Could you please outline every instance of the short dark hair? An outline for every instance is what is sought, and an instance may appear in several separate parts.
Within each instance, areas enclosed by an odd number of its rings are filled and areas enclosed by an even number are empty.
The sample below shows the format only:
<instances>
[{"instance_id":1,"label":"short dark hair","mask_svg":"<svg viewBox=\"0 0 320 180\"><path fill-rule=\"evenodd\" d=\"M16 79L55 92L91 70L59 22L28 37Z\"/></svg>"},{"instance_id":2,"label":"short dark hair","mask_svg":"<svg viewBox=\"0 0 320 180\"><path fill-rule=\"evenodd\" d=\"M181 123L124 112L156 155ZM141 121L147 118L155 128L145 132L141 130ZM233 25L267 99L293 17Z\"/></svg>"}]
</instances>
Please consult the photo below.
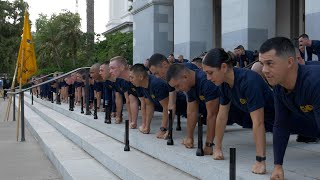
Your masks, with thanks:
<instances>
[{"instance_id":1,"label":"short dark hair","mask_svg":"<svg viewBox=\"0 0 320 180\"><path fill-rule=\"evenodd\" d=\"M105 60L103 64L100 65L109 65L110 63L110 61L109 60Z\"/></svg>"},{"instance_id":2,"label":"short dark hair","mask_svg":"<svg viewBox=\"0 0 320 180\"><path fill-rule=\"evenodd\" d=\"M225 52L224 49L220 48L213 48L215 49L211 49L204 57L202 62L203 64L211 67L220 68L222 63L225 63L230 66L233 66L234 60L235 62L235 57L232 52Z\"/></svg>"},{"instance_id":3,"label":"short dark hair","mask_svg":"<svg viewBox=\"0 0 320 180\"><path fill-rule=\"evenodd\" d=\"M202 61L204 57L207 53L208 52L202 52L200 55L194 58L193 58L191 62L196 62L199 63L197 62L202 63Z\"/></svg>"},{"instance_id":4,"label":"short dark hair","mask_svg":"<svg viewBox=\"0 0 320 180\"><path fill-rule=\"evenodd\" d=\"M298 37L301 38L305 38L309 39L309 36L306 34L302 34Z\"/></svg>"},{"instance_id":5,"label":"short dark hair","mask_svg":"<svg viewBox=\"0 0 320 180\"><path fill-rule=\"evenodd\" d=\"M169 56L173 56L174 58L174 54L170 53L172 54L169 54Z\"/></svg>"},{"instance_id":6,"label":"short dark hair","mask_svg":"<svg viewBox=\"0 0 320 180\"><path fill-rule=\"evenodd\" d=\"M276 51L276 56L289 57L295 57L295 49L293 44L290 39L289 39L285 37L275 37L265 41L261 46L259 52L262 54L267 52L273 49Z\"/></svg>"},{"instance_id":7,"label":"short dark hair","mask_svg":"<svg viewBox=\"0 0 320 180\"><path fill-rule=\"evenodd\" d=\"M181 77L183 72L189 71L189 69L183 64L178 63L176 64L169 65L171 66L169 68L166 75L166 79L168 82L172 79L177 79Z\"/></svg>"},{"instance_id":8,"label":"short dark hair","mask_svg":"<svg viewBox=\"0 0 320 180\"><path fill-rule=\"evenodd\" d=\"M165 62L169 63L168 59L164 55L159 53L156 53L152 55L149 60L149 68L152 66L157 66L161 64L161 63L165 61Z\"/></svg>"},{"instance_id":9,"label":"short dark hair","mask_svg":"<svg viewBox=\"0 0 320 180\"><path fill-rule=\"evenodd\" d=\"M192 59L192 62L198 63L202 63L202 58L198 57L194 57L196 58Z\"/></svg>"},{"instance_id":10,"label":"short dark hair","mask_svg":"<svg viewBox=\"0 0 320 180\"><path fill-rule=\"evenodd\" d=\"M131 71L135 74L140 74L144 77L147 77L148 75L148 74L147 70L143 64L137 63L138 64L133 64L135 65L131 66L130 71Z\"/></svg>"},{"instance_id":11,"label":"short dark hair","mask_svg":"<svg viewBox=\"0 0 320 180\"><path fill-rule=\"evenodd\" d=\"M239 49L243 49L244 51L244 47L242 45L238 45L235 49L234 47L234 50Z\"/></svg>"}]
</instances>

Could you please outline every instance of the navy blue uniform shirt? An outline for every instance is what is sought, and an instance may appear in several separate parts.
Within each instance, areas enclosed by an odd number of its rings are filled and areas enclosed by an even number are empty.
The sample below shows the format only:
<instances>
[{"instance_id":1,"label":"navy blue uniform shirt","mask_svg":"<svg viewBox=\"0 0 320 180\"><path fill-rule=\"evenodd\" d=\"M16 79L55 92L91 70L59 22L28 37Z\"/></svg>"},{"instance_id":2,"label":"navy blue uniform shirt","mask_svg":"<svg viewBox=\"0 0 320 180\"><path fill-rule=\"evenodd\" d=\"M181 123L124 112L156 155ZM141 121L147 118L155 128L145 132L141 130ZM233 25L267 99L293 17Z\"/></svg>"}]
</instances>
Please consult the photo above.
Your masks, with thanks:
<instances>
[{"instance_id":1,"label":"navy blue uniform shirt","mask_svg":"<svg viewBox=\"0 0 320 180\"><path fill-rule=\"evenodd\" d=\"M305 61L305 65L320 65L320 61Z\"/></svg>"},{"instance_id":2,"label":"navy blue uniform shirt","mask_svg":"<svg viewBox=\"0 0 320 180\"><path fill-rule=\"evenodd\" d=\"M286 89L279 85L274 87L275 107L275 120L273 133L274 163L277 164L282 164L284 156L290 133L297 133L308 136L318 136L319 138L320 132L320 78L319 80L320 72L320 66L307 66L299 65L298 70L298 74L295 86L292 92L287 92Z\"/></svg>"},{"instance_id":3,"label":"navy blue uniform shirt","mask_svg":"<svg viewBox=\"0 0 320 180\"><path fill-rule=\"evenodd\" d=\"M320 61L320 41L318 40L312 40L311 48L312 48L314 52L318 57L318 61Z\"/></svg>"},{"instance_id":4,"label":"navy blue uniform shirt","mask_svg":"<svg viewBox=\"0 0 320 180\"><path fill-rule=\"evenodd\" d=\"M144 97L149 99L155 105L155 109L157 109L157 111L161 111L162 107L160 103L160 101L161 101L166 98L169 97L169 87L167 83L163 80L152 75L148 75L149 79L148 88L141 88L141 92L142 92Z\"/></svg>"},{"instance_id":5,"label":"navy blue uniform shirt","mask_svg":"<svg viewBox=\"0 0 320 180\"><path fill-rule=\"evenodd\" d=\"M241 57L237 57L236 59L238 63L239 61L239 65L241 68L245 67L245 63L243 62L247 62L247 64L249 64L253 62L254 60L254 52L249 50L245 50L245 54L240 56Z\"/></svg>"},{"instance_id":6,"label":"navy blue uniform shirt","mask_svg":"<svg viewBox=\"0 0 320 180\"><path fill-rule=\"evenodd\" d=\"M103 90L103 82L100 82L94 81L93 87L96 92L102 92Z\"/></svg>"},{"instance_id":7,"label":"navy blue uniform shirt","mask_svg":"<svg viewBox=\"0 0 320 180\"><path fill-rule=\"evenodd\" d=\"M214 85L211 81L207 80L206 73L200 70L195 70L195 86L190 89L187 93L188 97L188 102L190 102L197 101L199 105L199 112L206 116L207 113L205 103L209 101L213 100L219 97L220 96L220 92L218 87Z\"/></svg>"},{"instance_id":8,"label":"navy blue uniform shirt","mask_svg":"<svg viewBox=\"0 0 320 180\"><path fill-rule=\"evenodd\" d=\"M127 81L121 78L117 78L114 84L115 91L120 93L123 97L124 95L124 93L128 91L130 87L130 83Z\"/></svg>"},{"instance_id":9,"label":"navy blue uniform shirt","mask_svg":"<svg viewBox=\"0 0 320 180\"><path fill-rule=\"evenodd\" d=\"M225 82L220 85L221 94L220 101L220 105L226 105L230 102L237 108L244 112L249 113L264 107L265 121L265 127L267 131L272 131L273 124L274 120L274 104L273 93L271 89L270 89L268 85L259 74L251 70L247 69L237 68L233 68L234 74L234 84L232 88Z\"/></svg>"}]
</instances>

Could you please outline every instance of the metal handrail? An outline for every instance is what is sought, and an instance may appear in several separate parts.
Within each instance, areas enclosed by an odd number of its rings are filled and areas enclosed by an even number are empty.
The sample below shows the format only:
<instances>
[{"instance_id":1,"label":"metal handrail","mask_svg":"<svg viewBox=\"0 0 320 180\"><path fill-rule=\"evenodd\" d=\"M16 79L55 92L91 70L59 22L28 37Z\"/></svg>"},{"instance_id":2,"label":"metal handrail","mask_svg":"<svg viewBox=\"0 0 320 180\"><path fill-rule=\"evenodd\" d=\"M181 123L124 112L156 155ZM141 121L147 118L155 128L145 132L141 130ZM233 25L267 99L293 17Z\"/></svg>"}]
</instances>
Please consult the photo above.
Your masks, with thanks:
<instances>
[{"instance_id":1,"label":"metal handrail","mask_svg":"<svg viewBox=\"0 0 320 180\"><path fill-rule=\"evenodd\" d=\"M80 67L82 68L78 68L63 74L59 76L46 81L39 84L35 85L32 86L21 90L22 91L8 92L8 94L19 94L20 92L24 92L37 87L43 85L54 81L65 77L71 74L80 70L86 69L90 69L90 67ZM6 89L6 91L11 91L11 89Z\"/></svg>"},{"instance_id":2,"label":"metal handrail","mask_svg":"<svg viewBox=\"0 0 320 180\"><path fill-rule=\"evenodd\" d=\"M254 63L258 62L260 60L256 60L252 62L243 68L250 69L252 68L250 67L252 67Z\"/></svg>"},{"instance_id":3,"label":"metal handrail","mask_svg":"<svg viewBox=\"0 0 320 180\"><path fill-rule=\"evenodd\" d=\"M34 83L32 82L38 81L45 78L55 74L56 73L51 73L47 75L36 79L32 81L31 81L28 83L26 84Z\"/></svg>"}]
</instances>

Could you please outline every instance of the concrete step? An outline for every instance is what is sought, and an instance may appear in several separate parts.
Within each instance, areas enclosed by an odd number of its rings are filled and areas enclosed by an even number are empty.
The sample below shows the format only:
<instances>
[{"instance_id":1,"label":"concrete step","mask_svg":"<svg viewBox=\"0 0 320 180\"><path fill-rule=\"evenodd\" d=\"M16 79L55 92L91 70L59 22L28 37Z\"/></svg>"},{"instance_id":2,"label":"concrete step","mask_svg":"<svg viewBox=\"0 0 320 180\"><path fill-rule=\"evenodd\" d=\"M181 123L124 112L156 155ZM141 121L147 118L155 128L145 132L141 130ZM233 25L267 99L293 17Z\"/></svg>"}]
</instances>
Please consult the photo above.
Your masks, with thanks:
<instances>
[{"instance_id":1,"label":"concrete step","mask_svg":"<svg viewBox=\"0 0 320 180\"><path fill-rule=\"evenodd\" d=\"M136 129L130 131L130 145L135 148L151 156L192 175L200 179L229 179L229 147L237 147L237 179L252 179L257 180L270 178L273 167L272 134L266 133L267 141L267 174L263 175L258 175L251 173L251 167L255 160L255 146L251 129L245 129L235 125L227 127L224 137L224 153L226 161L214 161L211 156L205 156L201 157L195 156L196 149L187 149L180 143L185 134L186 119L182 118L182 131L173 131L173 137L175 142L174 146L167 146L165 140L160 140L155 138L155 134L160 126L161 122L161 113L156 112L151 124L151 131L149 135L143 135ZM320 151L320 144L303 144L295 142L294 135L290 140L286 155L290 161L286 162L285 169L286 179L319 179L320 177L317 169L320 165ZM80 114L80 108L76 107L74 112L68 111L68 104L57 105L40 99L35 98L36 101L58 112L109 136L123 142L124 124L104 124L104 113L98 112L99 119L94 120L93 116ZM301 166L302 160L306 157L311 164L305 163L308 168ZM127 118L126 113L124 110L124 118ZM141 118L139 115L138 124L140 123ZM197 143L195 134L195 148ZM204 127L204 138L206 132Z\"/></svg>"},{"instance_id":2,"label":"concrete step","mask_svg":"<svg viewBox=\"0 0 320 180\"><path fill-rule=\"evenodd\" d=\"M115 180L120 178L115 175L101 164L80 148L72 142L65 137L53 127L44 120L37 114L28 107L25 106L25 111L26 125L29 130L39 143L45 153L54 165L61 175L64 180L85 180L92 179L99 180L110 179Z\"/></svg>"},{"instance_id":3,"label":"concrete step","mask_svg":"<svg viewBox=\"0 0 320 180\"><path fill-rule=\"evenodd\" d=\"M171 166L144 153L133 148L128 152L124 152L124 145L123 143L95 130L54 110L35 101L32 106L29 98L26 98L25 101L27 106L29 107L64 135L88 153L107 168L122 179L176 179L196 179L188 174ZM119 132L122 136L121 141L123 141L124 133Z\"/></svg>"}]
</instances>

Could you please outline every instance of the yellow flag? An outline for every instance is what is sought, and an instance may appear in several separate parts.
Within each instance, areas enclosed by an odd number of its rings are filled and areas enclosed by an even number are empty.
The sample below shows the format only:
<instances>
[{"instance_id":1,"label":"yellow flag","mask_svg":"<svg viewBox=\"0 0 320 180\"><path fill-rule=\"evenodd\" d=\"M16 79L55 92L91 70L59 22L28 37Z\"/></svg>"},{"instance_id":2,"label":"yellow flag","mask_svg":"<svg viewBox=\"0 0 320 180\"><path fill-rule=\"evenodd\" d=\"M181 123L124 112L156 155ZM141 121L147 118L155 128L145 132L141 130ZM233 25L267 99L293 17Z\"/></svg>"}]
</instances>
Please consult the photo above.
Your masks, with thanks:
<instances>
[{"instance_id":1,"label":"yellow flag","mask_svg":"<svg viewBox=\"0 0 320 180\"><path fill-rule=\"evenodd\" d=\"M17 62L18 69L17 74L17 80L20 84L20 77L22 77L22 81L21 85L25 84L30 77L37 71L37 67L35 54L34 49L34 45L31 34L29 20L29 15L27 11L26 9L24 17L24 22L23 33L19 51Z\"/></svg>"}]
</instances>

